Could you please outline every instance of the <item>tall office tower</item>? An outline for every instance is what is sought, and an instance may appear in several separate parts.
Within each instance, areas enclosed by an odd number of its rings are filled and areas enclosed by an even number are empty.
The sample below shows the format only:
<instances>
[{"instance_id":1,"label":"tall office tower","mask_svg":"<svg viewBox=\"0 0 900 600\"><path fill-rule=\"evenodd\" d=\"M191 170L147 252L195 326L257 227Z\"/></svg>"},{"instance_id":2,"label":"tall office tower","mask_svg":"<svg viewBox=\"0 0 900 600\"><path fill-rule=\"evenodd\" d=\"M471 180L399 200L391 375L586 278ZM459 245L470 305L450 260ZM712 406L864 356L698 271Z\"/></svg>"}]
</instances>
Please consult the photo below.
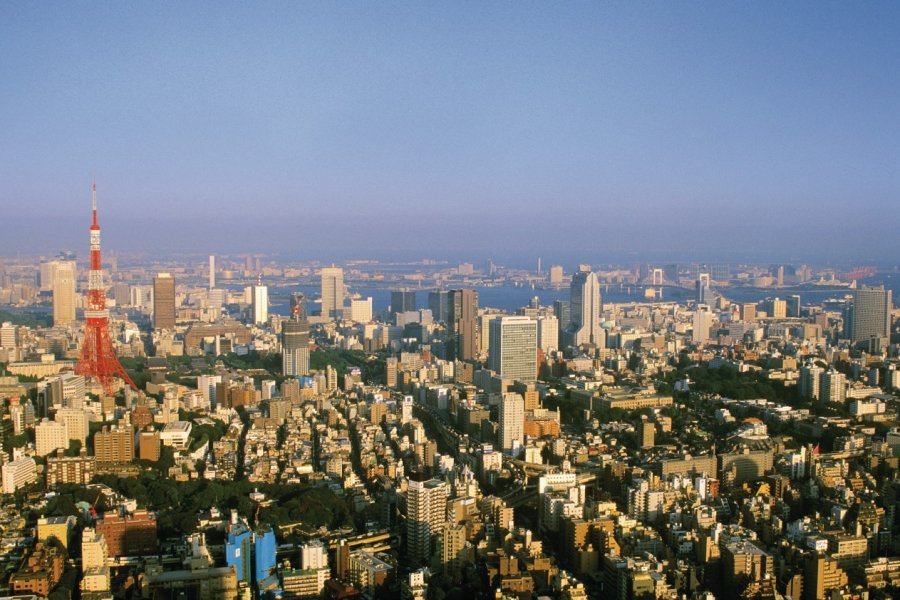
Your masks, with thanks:
<instances>
[{"instance_id":1,"label":"tall office tower","mask_svg":"<svg viewBox=\"0 0 900 600\"><path fill-rule=\"evenodd\" d=\"M799 370L798 389L802 398L809 399L819 399L820 395L820 377L824 371L819 367L811 363L803 365Z\"/></svg>"},{"instance_id":2,"label":"tall office tower","mask_svg":"<svg viewBox=\"0 0 900 600\"><path fill-rule=\"evenodd\" d=\"M305 296L301 293L293 293L291 299L291 319L282 323L282 340L283 374L287 376L305 376L309 374L309 323L307 318Z\"/></svg>"},{"instance_id":3,"label":"tall office tower","mask_svg":"<svg viewBox=\"0 0 900 600\"><path fill-rule=\"evenodd\" d=\"M68 449L69 445L69 437L66 423L61 421L51 421L45 418L35 426L35 451L38 456L45 456L53 452L58 449Z\"/></svg>"},{"instance_id":4,"label":"tall office tower","mask_svg":"<svg viewBox=\"0 0 900 600\"><path fill-rule=\"evenodd\" d=\"M504 316L490 321L489 337L490 341L488 367L502 377L527 382L535 380L537 375L537 322L528 317L518 316Z\"/></svg>"},{"instance_id":5,"label":"tall office tower","mask_svg":"<svg viewBox=\"0 0 900 600\"><path fill-rule=\"evenodd\" d=\"M502 453L515 455L524 443L525 400L519 393L504 393L501 399L499 410L499 420L498 437Z\"/></svg>"},{"instance_id":6,"label":"tall office tower","mask_svg":"<svg viewBox=\"0 0 900 600\"><path fill-rule=\"evenodd\" d=\"M796 295L790 295L786 300L786 316L796 318L800 317L801 303L801 299L800 295L794 294Z\"/></svg>"},{"instance_id":7,"label":"tall office tower","mask_svg":"<svg viewBox=\"0 0 900 600\"><path fill-rule=\"evenodd\" d=\"M549 272L549 280L550 284L554 285L558 285L562 283L564 274L563 267L560 265L551 265Z\"/></svg>"},{"instance_id":8,"label":"tall office tower","mask_svg":"<svg viewBox=\"0 0 900 600\"><path fill-rule=\"evenodd\" d=\"M668 264L663 267L664 275L666 281L677 284L679 280L679 268L677 264Z\"/></svg>"},{"instance_id":9,"label":"tall office tower","mask_svg":"<svg viewBox=\"0 0 900 600\"><path fill-rule=\"evenodd\" d=\"M757 307L755 303L746 303L741 305L741 320L745 322L756 321L756 309Z\"/></svg>"},{"instance_id":10,"label":"tall office tower","mask_svg":"<svg viewBox=\"0 0 900 600\"><path fill-rule=\"evenodd\" d=\"M390 313L392 316L400 313L416 310L416 291L398 290L400 291L392 291L391 296Z\"/></svg>"},{"instance_id":11,"label":"tall office tower","mask_svg":"<svg viewBox=\"0 0 900 600\"><path fill-rule=\"evenodd\" d=\"M640 447L645 449L655 447L655 425L646 415L642 415L641 419L636 428L636 435L637 441Z\"/></svg>"},{"instance_id":12,"label":"tall office tower","mask_svg":"<svg viewBox=\"0 0 900 600\"><path fill-rule=\"evenodd\" d=\"M447 483L437 479L432 479L425 481L410 479L408 483L407 494L407 519L406 523L407 551L408 560L413 564L420 564L430 560L432 552L432 538L442 528L446 521L447 505L447 500L449 493L449 487Z\"/></svg>"},{"instance_id":13,"label":"tall office tower","mask_svg":"<svg viewBox=\"0 0 900 600\"><path fill-rule=\"evenodd\" d=\"M96 197L96 183L92 189L92 223L90 229L90 269L86 302L84 313L85 321L85 333L82 345L81 356L75 370L78 375L93 376L99 380L107 396L113 395L114 389L113 377L118 376L135 390L137 388L118 360L113 347L108 325L109 314L106 305L106 298L101 265L100 229L98 221Z\"/></svg>"},{"instance_id":14,"label":"tall office tower","mask_svg":"<svg viewBox=\"0 0 900 600\"><path fill-rule=\"evenodd\" d=\"M478 292L473 289L458 289L449 291L448 312L449 339L447 360L475 360L477 353L477 338L478 332L477 323L478 301Z\"/></svg>"},{"instance_id":15,"label":"tall office tower","mask_svg":"<svg viewBox=\"0 0 900 600\"><path fill-rule=\"evenodd\" d=\"M215 410L217 405L216 386L222 382L222 375L200 375L197 379L197 389L203 396L206 403L210 410Z\"/></svg>"},{"instance_id":16,"label":"tall office tower","mask_svg":"<svg viewBox=\"0 0 900 600\"><path fill-rule=\"evenodd\" d=\"M18 346L18 340L17 327L10 322L4 322L0 328L0 347L9 350L16 349Z\"/></svg>"},{"instance_id":17,"label":"tall office tower","mask_svg":"<svg viewBox=\"0 0 900 600\"><path fill-rule=\"evenodd\" d=\"M867 342L874 338L879 340L890 337L892 301L892 291L883 287L865 287L861 289L854 290L853 298L845 314L845 337L854 343Z\"/></svg>"},{"instance_id":18,"label":"tall office tower","mask_svg":"<svg viewBox=\"0 0 900 600\"><path fill-rule=\"evenodd\" d=\"M209 290L215 289L216 282L215 275L215 256L210 254L209 259Z\"/></svg>"},{"instance_id":19,"label":"tall office tower","mask_svg":"<svg viewBox=\"0 0 900 600\"><path fill-rule=\"evenodd\" d=\"M710 281L710 273L699 273L695 286L696 294L695 299L698 304L703 304L710 305L714 304L715 298L714 292L712 291Z\"/></svg>"},{"instance_id":20,"label":"tall office tower","mask_svg":"<svg viewBox=\"0 0 900 600\"><path fill-rule=\"evenodd\" d=\"M330 319L340 319L343 315L343 306L345 291L343 276L343 268L333 266L320 269L321 283L321 315Z\"/></svg>"},{"instance_id":21,"label":"tall office tower","mask_svg":"<svg viewBox=\"0 0 900 600\"><path fill-rule=\"evenodd\" d=\"M264 324L268 322L268 290L267 286L261 284L261 278L258 278L257 284L252 287L252 322L255 324Z\"/></svg>"},{"instance_id":22,"label":"tall office tower","mask_svg":"<svg viewBox=\"0 0 900 600\"><path fill-rule=\"evenodd\" d=\"M54 261L42 261L39 268L40 290L43 291L52 291L52 271L54 267ZM0 285L0 287L7 287L4 285Z\"/></svg>"},{"instance_id":23,"label":"tall office tower","mask_svg":"<svg viewBox=\"0 0 900 600\"><path fill-rule=\"evenodd\" d=\"M373 317L373 302L371 297L350 300L349 310L344 310L347 319L359 323L368 323L372 321Z\"/></svg>"},{"instance_id":24,"label":"tall office tower","mask_svg":"<svg viewBox=\"0 0 900 600\"><path fill-rule=\"evenodd\" d=\"M566 329L571 322L571 303L567 300L555 300L553 306L554 314L558 320L561 331L561 333Z\"/></svg>"},{"instance_id":25,"label":"tall office tower","mask_svg":"<svg viewBox=\"0 0 900 600\"><path fill-rule=\"evenodd\" d=\"M846 375L833 369L820 374L819 383L820 401L826 402L843 404L846 399Z\"/></svg>"},{"instance_id":26,"label":"tall office tower","mask_svg":"<svg viewBox=\"0 0 900 600\"><path fill-rule=\"evenodd\" d=\"M770 318L782 319L787 316L787 305L786 301L779 298L774 298L767 303L768 314Z\"/></svg>"},{"instance_id":27,"label":"tall office tower","mask_svg":"<svg viewBox=\"0 0 900 600\"><path fill-rule=\"evenodd\" d=\"M600 348L605 347L606 341L605 332L601 327L602 304L599 281L595 273L588 271L580 271L573 276L570 288L570 322L566 328L565 342L567 346L580 346L584 344L591 344Z\"/></svg>"},{"instance_id":28,"label":"tall office tower","mask_svg":"<svg viewBox=\"0 0 900 600\"><path fill-rule=\"evenodd\" d=\"M75 307L76 303L75 295L76 289L76 261L62 260L53 261L53 266L51 270L52 282L51 281L53 304L53 325L62 325L74 322L76 317Z\"/></svg>"},{"instance_id":29,"label":"tall office tower","mask_svg":"<svg viewBox=\"0 0 900 600\"><path fill-rule=\"evenodd\" d=\"M172 275L166 272L161 272L153 279L154 302L154 329L174 329L176 322L176 304L175 281Z\"/></svg>"},{"instance_id":30,"label":"tall office tower","mask_svg":"<svg viewBox=\"0 0 900 600\"><path fill-rule=\"evenodd\" d=\"M107 565L109 557L108 547L104 535L91 528L85 528L82 533L81 562L83 576L81 584L82 592L108 592L110 588L110 571Z\"/></svg>"},{"instance_id":31,"label":"tall office tower","mask_svg":"<svg viewBox=\"0 0 900 600\"><path fill-rule=\"evenodd\" d=\"M779 265L775 270L775 275L776 285L779 287L784 287L784 282L785 268L783 265Z\"/></svg>"},{"instance_id":32,"label":"tall office tower","mask_svg":"<svg viewBox=\"0 0 900 600\"><path fill-rule=\"evenodd\" d=\"M448 318L449 292L442 290L436 290L428 293L428 306L432 313L432 316L435 322L447 322Z\"/></svg>"},{"instance_id":33,"label":"tall office tower","mask_svg":"<svg viewBox=\"0 0 900 600\"><path fill-rule=\"evenodd\" d=\"M554 316L541 316L537 318L537 346L546 353L548 353L559 348L559 320Z\"/></svg>"},{"instance_id":34,"label":"tall office tower","mask_svg":"<svg viewBox=\"0 0 900 600\"><path fill-rule=\"evenodd\" d=\"M693 327L692 340L694 344L703 344L707 342L709 338L713 320L713 315L708 306L704 305L700 305L695 309L693 320Z\"/></svg>"},{"instance_id":35,"label":"tall office tower","mask_svg":"<svg viewBox=\"0 0 900 600\"><path fill-rule=\"evenodd\" d=\"M66 427L69 440L78 440L84 448L89 427L88 420L88 413L84 410L80 408L62 408L57 410L54 418L56 422L64 423Z\"/></svg>"}]
</instances>

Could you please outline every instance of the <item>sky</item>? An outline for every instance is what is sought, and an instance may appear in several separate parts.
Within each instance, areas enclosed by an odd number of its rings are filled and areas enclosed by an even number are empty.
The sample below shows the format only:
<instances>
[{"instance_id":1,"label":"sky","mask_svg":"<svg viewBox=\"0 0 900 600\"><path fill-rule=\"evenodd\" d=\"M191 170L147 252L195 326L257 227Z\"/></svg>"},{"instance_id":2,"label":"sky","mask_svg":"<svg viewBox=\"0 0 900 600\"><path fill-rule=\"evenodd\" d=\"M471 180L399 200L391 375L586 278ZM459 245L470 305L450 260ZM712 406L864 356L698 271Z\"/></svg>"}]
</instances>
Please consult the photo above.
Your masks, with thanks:
<instances>
[{"instance_id":1,"label":"sky","mask_svg":"<svg viewBox=\"0 0 900 600\"><path fill-rule=\"evenodd\" d=\"M65 248L86 256L91 180L96 177L105 251L276 252L299 259L440 258L515 262L673 260L784 260L897 264L900 214L900 4L885 2L189 2L20 2L0 2L0 255L55 252Z\"/></svg>"}]
</instances>

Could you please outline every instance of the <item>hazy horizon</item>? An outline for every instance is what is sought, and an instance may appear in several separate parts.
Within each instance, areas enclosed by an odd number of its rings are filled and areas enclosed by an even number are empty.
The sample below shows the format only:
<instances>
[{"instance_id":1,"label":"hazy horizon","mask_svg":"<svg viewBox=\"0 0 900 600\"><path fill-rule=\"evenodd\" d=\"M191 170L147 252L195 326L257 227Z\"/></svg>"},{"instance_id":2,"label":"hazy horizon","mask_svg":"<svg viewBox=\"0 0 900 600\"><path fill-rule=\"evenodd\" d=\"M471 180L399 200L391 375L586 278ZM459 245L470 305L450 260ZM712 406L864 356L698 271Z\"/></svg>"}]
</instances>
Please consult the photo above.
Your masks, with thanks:
<instances>
[{"instance_id":1,"label":"hazy horizon","mask_svg":"<svg viewBox=\"0 0 900 600\"><path fill-rule=\"evenodd\" d=\"M105 251L229 253L258 252L325 260L442 258L517 264L589 261L679 260L896 264L900 213L900 84L890 67L900 61L900 7L892 4L569 4L464 2L447 5L406 3L218 5L110 4L0 4L1 97L2 255L54 253L64 248L86 256L91 180L96 176Z\"/></svg>"}]
</instances>

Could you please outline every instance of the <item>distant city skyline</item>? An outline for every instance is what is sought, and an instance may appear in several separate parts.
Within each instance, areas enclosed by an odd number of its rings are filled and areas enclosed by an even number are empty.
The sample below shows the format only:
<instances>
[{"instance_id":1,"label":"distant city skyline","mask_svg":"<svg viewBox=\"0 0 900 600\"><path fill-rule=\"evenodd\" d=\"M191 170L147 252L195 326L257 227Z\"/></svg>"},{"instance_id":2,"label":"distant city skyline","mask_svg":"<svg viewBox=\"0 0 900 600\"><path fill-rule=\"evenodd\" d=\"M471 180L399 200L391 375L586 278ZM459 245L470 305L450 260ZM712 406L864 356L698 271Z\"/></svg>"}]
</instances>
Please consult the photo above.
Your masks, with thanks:
<instances>
[{"instance_id":1,"label":"distant city skyline","mask_svg":"<svg viewBox=\"0 0 900 600\"><path fill-rule=\"evenodd\" d=\"M900 226L900 118L900 85L888 67L900 61L900 7L889 4L581 4L430 4L221 6L199 3L181 7L153 4L44 6L10 2L0 7L0 72L6 89L0 100L4 255L51 253L66 247L83 257L91 178L96 177L106 248L126 252L265 252L335 261L364 257L403 259L423 257L526 263L624 262L640 260L807 261L888 264L897 261L896 232Z\"/></svg>"}]
</instances>

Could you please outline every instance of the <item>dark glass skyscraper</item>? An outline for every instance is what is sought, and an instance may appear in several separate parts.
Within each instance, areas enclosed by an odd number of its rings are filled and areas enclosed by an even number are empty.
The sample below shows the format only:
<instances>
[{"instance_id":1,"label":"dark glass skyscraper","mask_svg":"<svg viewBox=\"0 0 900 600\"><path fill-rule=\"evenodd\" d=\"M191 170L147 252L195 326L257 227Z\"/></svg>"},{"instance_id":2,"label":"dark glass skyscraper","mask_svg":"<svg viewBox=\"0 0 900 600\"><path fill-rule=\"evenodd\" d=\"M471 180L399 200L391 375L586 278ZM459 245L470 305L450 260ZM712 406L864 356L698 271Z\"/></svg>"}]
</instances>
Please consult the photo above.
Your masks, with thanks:
<instances>
[{"instance_id":1,"label":"dark glass skyscraper","mask_svg":"<svg viewBox=\"0 0 900 600\"><path fill-rule=\"evenodd\" d=\"M414 291L399 290L399 291L391 291L391 306L390 311L391 315L404 312L416 310L416 292Z\"/></svg>"},{"instance_id":2,"label":"dark glass skyscraper","mask_svg":"<svg viewBox=\"0 0 900 600\"><path fill-rule=\"evenodd\" d=\"M449 292L443 290L429 291L428 298L428 308L431 310L433 319L437 322L447 322L448 318L448 310Z\"/></svg>"},{"instance_id":3,"label":"dark glass skyscraper","mask_svg":"<svg viewBox=\"0 0 900 600\"><path fill-rule=\"evenodd\" d=\"M477 355L477 332L478 291L472 289L458 289L449 291L448 313L449 339L447 355L448 360L474 360Z\"/></svg>"}]
</instances>

